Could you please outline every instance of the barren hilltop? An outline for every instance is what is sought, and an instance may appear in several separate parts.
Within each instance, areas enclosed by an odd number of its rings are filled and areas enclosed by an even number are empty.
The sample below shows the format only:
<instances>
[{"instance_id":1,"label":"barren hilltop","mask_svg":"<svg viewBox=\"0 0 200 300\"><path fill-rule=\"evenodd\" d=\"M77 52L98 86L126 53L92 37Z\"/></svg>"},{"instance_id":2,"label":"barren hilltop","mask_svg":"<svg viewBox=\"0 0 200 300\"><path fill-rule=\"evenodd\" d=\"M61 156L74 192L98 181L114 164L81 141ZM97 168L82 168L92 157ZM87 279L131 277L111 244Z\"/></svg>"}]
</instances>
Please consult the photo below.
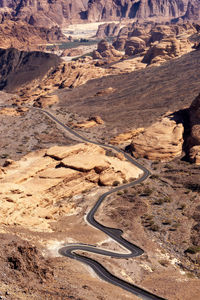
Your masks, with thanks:
<instances>
[{"instance_id":1,"label":"barren hilltop","mask_svg":"<svg viewBox=\"0 0 200 300\"><path fill-rule=\"evenodd\" d=\"M200 113L200 2L195 0L153 1L142 0L108 1L101 0L49 1L5 1L0 1L0 201L0 298L10 300L21 299L128 300L147 299L194 300L200 298Z\"/></svg>"}]
</instances>

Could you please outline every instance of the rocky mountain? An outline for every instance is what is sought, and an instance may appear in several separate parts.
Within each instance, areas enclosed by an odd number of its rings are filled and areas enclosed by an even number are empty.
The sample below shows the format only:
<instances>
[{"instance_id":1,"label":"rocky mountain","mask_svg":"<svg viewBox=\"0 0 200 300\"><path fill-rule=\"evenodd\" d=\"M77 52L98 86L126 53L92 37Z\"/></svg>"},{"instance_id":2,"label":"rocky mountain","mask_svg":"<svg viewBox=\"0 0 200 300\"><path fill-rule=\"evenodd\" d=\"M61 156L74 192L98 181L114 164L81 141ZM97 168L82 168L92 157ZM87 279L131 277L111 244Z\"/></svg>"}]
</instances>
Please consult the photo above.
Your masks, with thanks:
<instances>
[{"instance_id":1,"label":"rocky mountain","mask_svg":"<svg viewBox=\"0 0 200 300\"><path fill-rule=\"evenodd\" d=\"M199 20L200 18L200 1L198 0L192 0L194 1L189 1L188 3L187 10L185 14L184 19L193 20Z\"/></svg>"},{"instance_id":2,"label":"rocky mountain","mask_svg":"<svg viewBox=\"0 0 200 300\"><path fill-rule=\"evenodd\" d=\"M8 49L0 49L0 63L1 67L0 74L0 89L12 90L37 78L41 78L53 67L57 66L60 62L60 58L56 55L42 52L31 52L19 51L13 48Z\"/></svg>"},{"instance_id":3,"label":"rocky mountain","mask_svg":"<svg viewBox=\"0 0 200 300\"><path fill-rule=\"evenodd\" d=\"M151 0L64 0L43 0L39 1L33 0L2 0L0 3L0 21L1 23L8 19L15 19L13 20L21 19L32 25L50 27L54 25L65 26L72 22L79 22L86 20L90 22L112 20L127 18L128 19L136 19L140 20L149 19L160 21L183 17L188 20L199 19L199 0L159 0L155 1Z\"/></svg>"},{"instance_id":4,"label":"rocky mountain","mask_svg":"<svg viewBox=\"0 0 200 300\"><path fill-rule=\"evenodd\" d=\"M50 28L40 27L33 26L24 22L20 20L16 22L14 21L8 20L1 24L0 25L0 48L7 48L14 47L20 50L27 50L31 51L36 50L44 50L46 44L49 43L59 42L69 40L64 35L61 30L59 26L54 26Z\"/></svg>"},{"instance_id":5,"label":"rocky mountain","mask_svg":"<svg viewBox=\"0 0 200 300\"><path fill-rule=\"evenodd\" d=\"M87 9L88 0L64 0L66 1L58 0L43 0L39 1L35 0L4 0L0 2L0 20L3 21L11 18L20 19L24 20L30 24L39 26L50 27L53 25L63 25L67 22L70 22L70 20L77 21L83 18L84 20L84 13Z\"/></svg>"},{"instance_id":6,"label":"rocky mountain","mask_svg":"<svg viewBox=\"0 0 200 300\"><path fill-rule=\"evenodd\" d=\"M118 18L135 18L139 19L154 18L166 18L170 19L179 17L184 15L187 9L188 0L166 0L162 1L144 0L137 1L133 0L112 0L108 1L104 0L90 0L88 6L88 21L99 20L97 21L104 20L108 20L108 19L112 20ZM193 1L188 1L192 3Z\"/></svg>"}]
</instances>

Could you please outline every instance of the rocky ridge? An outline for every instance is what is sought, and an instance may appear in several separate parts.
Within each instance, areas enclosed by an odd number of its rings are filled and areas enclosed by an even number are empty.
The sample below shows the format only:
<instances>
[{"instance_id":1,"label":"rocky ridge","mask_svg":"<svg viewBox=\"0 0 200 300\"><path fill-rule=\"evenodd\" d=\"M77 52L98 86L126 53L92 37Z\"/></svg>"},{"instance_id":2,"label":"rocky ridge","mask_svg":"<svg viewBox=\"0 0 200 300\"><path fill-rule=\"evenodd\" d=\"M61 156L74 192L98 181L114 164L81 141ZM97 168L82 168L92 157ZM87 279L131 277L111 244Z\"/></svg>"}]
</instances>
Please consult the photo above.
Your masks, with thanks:
<instances>
[{"instance_id":1,"label":"rocky ridge","mask_svg":"<svg viewBox=\"0 0 200 300\"><path fill-rule=\"evenodd\" d=\"M8 20L1 24L0 25L0 48L10 48L14 47L20 50L26 50L30 51L37 50L45 50L46 44L50 43L54 43L63 41L67 42L67 38L63 34L58 26L50 27L52 28L39 27L28 24L23 21L12 21Z\"/></svg>"},{"instance_id":2,"label":"rocky ridge","mask_svg":"<svg viewBox=\"0 0 200 300\"><path fill-rule=\"evenodd\" d=\"M195 164L200 165L200 95L198 95L192 103L189 109L190 131L191 129L189 137L187 140L187 142L189 149L189 157L191 161L197 163Z\"/></svg>"}]
</instances>

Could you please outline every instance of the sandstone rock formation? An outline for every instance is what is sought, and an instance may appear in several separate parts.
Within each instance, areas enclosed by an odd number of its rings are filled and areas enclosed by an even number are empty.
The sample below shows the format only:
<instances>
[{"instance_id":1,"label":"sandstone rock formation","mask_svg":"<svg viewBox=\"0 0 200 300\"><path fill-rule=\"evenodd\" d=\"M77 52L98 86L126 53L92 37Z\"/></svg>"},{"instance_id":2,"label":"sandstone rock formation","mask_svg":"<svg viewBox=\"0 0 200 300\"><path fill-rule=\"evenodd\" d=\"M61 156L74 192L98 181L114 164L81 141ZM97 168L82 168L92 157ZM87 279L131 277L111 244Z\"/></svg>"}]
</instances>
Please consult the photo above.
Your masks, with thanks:
<instances>
[{"instance_id":1,"label":"sandstone rock formation","mask_svg":"<svg viewBox=\"0 0 200 300\"><path fill-rule=\"evenodd\" d=\"M19 1L9 0L5 0L2 2L1 0L0 12L1 20L16 18L23 20L30 24L35 26L46 27L50 27L53 25L65 25L72 20L77 22L81 20L86 18L85 12L87 9L88 0L68 0L44 1L46 0L40 1L35 0L29 1L25 0Z\"/></svg>"},{"instance_id":2,"label":"sandstone rock formation","mask_svg":"<svg viewBox=\"0 0 200 300\"><path fill-rule=\"evenodd\" d=\"M199 165L200 165L200 146L192 146L194 147L190 148L189 153L189 158L191 162L196 164Z\"/></svg>"},{"instance_id":3,"label":"sandstone rock formation","mask_svg":"<svg viewBox=\"0 0 200 300\"><path fill-rule=\"evenodd\" d=\"M30 25L22 21L9 21L9 20L1 24L0 25L0 48L9 48L14 47L20 50L44 50L47 43L52 43L56 42L67 41L67 37L62 34L61 29L57 26L50 28L38 27Z\"/></svg>"},{"instance_id":4,"label":"sandstone rock formation","mask_svg":"<svg viewBox=\"0 0 200 300\"><path fill-rule=\"evenodd\" d=\"M132 140L134 136L135 137L141 133L143 133L145 129L143 128L137 128L139 129L134 129L127 132L122 133L115 137L110 140L110 143L116 145L124 144L124 143L128 144L129 142L129 145Z\"/></svg>"},{"instance_id":5,"label":"sandstone rock formation","mask_svg":"<svg viewBox=\"0 0 200 300\"><path fill-rule=\"evenodd\" d=\"M96 59L101 59L103 58L115 61L115 60L119 60L123 55L120 51L117 50L111 45L106 41L105 40L101 40L98 44L98 46L97 50L93 52L93 58Z\"/></svg>"},{"instance_id":6,"label":"sandstone rock formation","mask_svg":"<svg viewBox=\"0 0 200 300\"><path fill-rule=\"evenodd\" d=\"M165 38L167 39L163 39L158 43L153 44L149 49L145 55L143 59L143 62L149 64L156 64L158 65L163 62L167 60L178 57L192 50L192 46L188 39L183 39L179 40L175 38Z\"/></svg>"},{"instance_id":7,"label":"sandstone rock formation","mask_svg":"<svg viewBox=\"0 0 200 300\"><path fill-rule=\"evenodd\" d=\"M112 37L117 36L120 30L120 25L119 23L115 24L117 23L106 23L99 25L96 35L96 38L99 39L103 39L107 37Z\"/></svg>"},{"instance_id":8,"label":"sandstone rock formation","mask_svg":"<svg viewBox=\"0 0 200 300\"><path fill-rule=\"evenodd\" d=\"M1 205L0 214L2 224L13 225L22 225L33 230L50 231L49 223L75 211L77 208L75 204L67 198L90 190L99 184L104 185L112 185L115 181L122 182L131 178L136 178L141 174L141 170L132 165L128 162L116 157L106 156L104 148L89 144L79 144L69 147L61 147L55 146L47 150L41 150L27 155L19 161L9 161L1 171L0 178L1 176L0 185L1 190L0 199Z\"/></svg>"},{"instance_id":9,"label":"sandstone rock formation","mask_svg":"<svg viewBox=\"0 0 200 300\"><path fill-rule=\"evenodd\" d=\"M105 1L107 0L90 0L88 7L88 20L91 21L112 20L122 18L134 18L141 19L152 18L161 20L162 18L166 19L170 19L179 17L184 15L187 9L188 2L193 2L193 0L177 0L171 1L167 0L163 1L142 0L138 1L128 0L123 1L113 0Z\"/></svg>"},{"instance_id":10,"label":"sandstone rock formation","mask_svg":"<svg viewBox=\"0 0 200 300\"><path fill-rule=\"evenodd\" d=\"M195 164L200 164L200 94L199 94L192 103L189 109L190 129L190 135L188 139L187 140L187 145L189 149L189 157L191 161L197 163Z\"/></svg>"},{"instance_id":11,"label":"sandstone rock formation","mask_svg":"<svg viewBox=\"0 0 200 300\"><path fill-rule=\"evenodd\" d=\"M183 18L191 20L199 18L199 0L165 0L163 1L159 0L155 1L151 0L150 1L146 0L66 0L46 1L44 0L39 2L35 0L29 1L23 0L19 2L12 0L5 0L0 3L0 21L1 23L9 19L14 19L12 20L20 19L34 26L50 27L54 25L65 26L73 21L79 23L86 20L90 22L113 20L128 19L136 19L142 21L147 19L159 21L159 22L183 17Z\"/></svg>"},{"instance_id":12,"label":"sandstone rock formation","mask_svg":"<svg viewBox=\"0 0 200 300\"><path fill-rule=\"evenodd\" d=\"M75 48L71 49L66 49L62 52L61 57L69 56L70 57L74 57L83 55L83 50L79 48Z\"/></svg>"},{"instance_id":13,"label":"sandstone rock formation","mask_svg":"<svg viewBox=\"0 0 200 300\"><path fill-rule=\"evenodd\" d=\"M23 115L27 110L28 112L28 108L24 107L16 107L18 108L6 107L8 108L4 108L0 109L0 114L10 116L19 116Z\"/></svg>"},{"instance_id":14,"label":"sandstone rock formation","mask_svg":"<svg viewBox=\"0 0 200 300\"><path fill-rule=\"evenodd\" d=\"M149 127L142 133L133 138L131 146L133 153L135 157L144 157L153 160L167 161L171 160L176 157L181 155L182 151L183 139L183 133L184 129L181 123L177 124L175 120L171 116L167 116L162 119Z\"/></svg>"},{"instance_id":15,"label":"sandstone rock formation","mask_svg":"<svg viewBox=\"0 0 200 300\"><path fill-rule=\"evenodd\" d=\"M98 125L103 125L104 123L104 122L100 116L94 116L83 122L79 122L74 124L74 122L72 125L77 128L82 128L84 129L94 127Z\"/></svg>"},{"instance_id":16,"label":"sandstone rock formation","mask_svg":"<svg viewBox=\"0 0 200 300\"><path fill-rule=\"evenodd\" d=\"M67 63L62 62L55 68L50 69L49 72L47 72L42 81L40 80L35 80L18 90L18 93L21 97L21 101L24 102L34 103L36 107L37 106L41 106L41 98L45 98L46 104L50 100L49 95L53 92L58 89L67 88L73 88L83 84L89 80L105 76L109 73L104 68L96 67L94 61L89 57L87 58L81 59Z\"/></svg>"},{"instance_id":17,"label":"sandstone rock formation","mask_svg":"<svg viewBox=\"0 0 200 300\"><path fill-rule=\"evenodd\" d=\"M144 52L146 47L146 43L141 38L137 37L133 37L129 38L126 42L125 47L125 54L129 56L136 55L136 54Z\"/></svg>"},{"instance_id":18,"label":"sandstone rock formation","mask_svg":"<svg viewBox=\"0 0 200 300\"><path fill-rule=\"evenodd\" d=\"M114 58L120 59L118 58L122 57L122 53L119 51L118 51L111 45L106 41L105 40L101 40L98 44L97 51L94 51L93 55L93 59L94 58L98 56L98 58L109 58L116 59ZM95 53L98 52L99 54Z\"/></svg>"},{"instance_id":19,"label":"sandstone rock formation","mask_svg":"<svg viewBox=\"0 0 200 300\"><path fill-rule=\"evenodd\" d=\"M57 95L45 95L43 96L42 96L38 98L34 101L34 106L42 108L45 108L53 105L54 104L58 103L59 101L59 99Z\"/></svg>"}]
</instances>

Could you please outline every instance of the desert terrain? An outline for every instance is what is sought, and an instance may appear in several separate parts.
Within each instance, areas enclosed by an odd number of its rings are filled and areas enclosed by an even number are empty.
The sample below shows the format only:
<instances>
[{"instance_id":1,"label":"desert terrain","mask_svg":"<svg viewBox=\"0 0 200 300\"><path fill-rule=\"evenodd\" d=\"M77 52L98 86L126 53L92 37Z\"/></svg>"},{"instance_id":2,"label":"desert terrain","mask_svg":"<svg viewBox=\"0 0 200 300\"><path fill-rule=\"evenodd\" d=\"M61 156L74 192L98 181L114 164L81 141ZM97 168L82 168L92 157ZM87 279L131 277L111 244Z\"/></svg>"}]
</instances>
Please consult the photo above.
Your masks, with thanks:
<instances>
[{"instance_id":1,"label":"desert terrain","mask_svg":"<svg viewBox=\"0 0 200 300\"><path fill-rule=\"evenodd\" d=\"M22 0L17 7L16 1L3 1L0 10L0 132L0 298L9 300L22 299L127 300L147 299L198 300L200 296L200 122L200 35L199 1L192 0L156 2L150 1L85 1L59 1L28 2ZM98 276L89 261L99 264L106 269L114 284L107 282L104 277ZM88 217L92 209L105 192L106 196L93 216L100 226L96 228ZM59 250L66 246L78 249L63 256ZM135 245L137 255L126 256L130 245ZM125 290L125 284L138 287L139 293ZM116 285L117 279L125 282L121 287ZM105 254L110 251L109 255L98 255L98 249ZM77 261L81 256L85 261ZM146 299L141 290L147 293ZM119 242L126 240L125 244Z\"/></svg>"}]
</instances>

